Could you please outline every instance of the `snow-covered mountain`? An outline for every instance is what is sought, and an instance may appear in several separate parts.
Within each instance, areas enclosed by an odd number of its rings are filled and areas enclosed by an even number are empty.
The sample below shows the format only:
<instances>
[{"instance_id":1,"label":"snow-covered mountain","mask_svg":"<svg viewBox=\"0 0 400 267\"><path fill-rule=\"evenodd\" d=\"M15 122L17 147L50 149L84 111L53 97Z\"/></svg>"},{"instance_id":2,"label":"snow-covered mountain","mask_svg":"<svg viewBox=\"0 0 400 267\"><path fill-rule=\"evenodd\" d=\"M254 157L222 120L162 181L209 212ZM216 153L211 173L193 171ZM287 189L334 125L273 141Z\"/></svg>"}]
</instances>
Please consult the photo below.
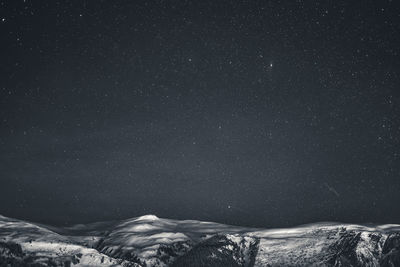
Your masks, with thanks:
<instances>
[{"instance_id":1,"label":"snow-covered mountain","mask_svg":"<svg viewBox=\"0 0 400 267\"><path fill-rule=\"evenodd\" d=\"M153 215L147 215L122 221L94 223L63 228L59 228L27 222L0 216L0 266L134 266L138 267L149 266L306 266L400 266L400 225L359 225L332 223L320 223L282 229L258 229L232 226L215 223L190 220L183 221L166 219L161 219Z\"/></svg>"}]
</instances>

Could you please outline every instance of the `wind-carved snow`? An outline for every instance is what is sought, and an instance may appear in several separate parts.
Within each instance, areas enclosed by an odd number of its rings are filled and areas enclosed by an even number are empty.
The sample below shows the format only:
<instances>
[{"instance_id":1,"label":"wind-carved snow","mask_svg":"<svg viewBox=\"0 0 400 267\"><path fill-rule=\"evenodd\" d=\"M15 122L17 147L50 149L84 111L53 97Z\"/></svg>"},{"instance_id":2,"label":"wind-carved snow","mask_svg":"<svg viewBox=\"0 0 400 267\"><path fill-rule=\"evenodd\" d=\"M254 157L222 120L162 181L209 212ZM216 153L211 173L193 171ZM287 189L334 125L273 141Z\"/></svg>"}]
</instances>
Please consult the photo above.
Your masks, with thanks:
<instances>
[{"instance_id":1,"label":"wind-carved snow","mask_svg":"<svg viewBox=\"0 0 400 267\"><path fill-rule=\"evenodd\" d=\"M82 265L114 265L119 263L118 260L109 257L105 255L100 253L96 250L91 248L87 248L77 245L63 243L35 242L31 242L27 243L21 243L22 249L31 253L35 253L35 255L40 256L51 256L52 258L63 257L67 257L73 255L81 255L78 262Z\"/></svg>"},{"instance_id":2,"label":"wind-carved snow","mask_svg":"<svg viewBox=\"0 0 400 267\"><path fill-rule=\"evenodd\" d=\"M143 215L145 216L141 216L134 220L137 221L155 221L160 219L155 215Z\"/></svg>"},{"instance_id":3,"label":"wind-carved snow","mask_svg":"<svg viewBox=\"0 0 400 267\"><path fill-rule=\"evenodd\" d=\"M125 262L120 260L114 259L104 254L99 253L96 249L85 247L74 243L69 237L61 235L42 227L29 223L23 221L19 221L0 216L0 250L7 254L11 254L7 249L6 243L17 244L20 248L21 252L18 259L12 259L20 266L30 264L41 264L61 266L67 262L73 264L79 262L78 266L112 266ZM2 256L0 252L0 262L1 264L3 254Z\"/></svg>"}]
</instances>

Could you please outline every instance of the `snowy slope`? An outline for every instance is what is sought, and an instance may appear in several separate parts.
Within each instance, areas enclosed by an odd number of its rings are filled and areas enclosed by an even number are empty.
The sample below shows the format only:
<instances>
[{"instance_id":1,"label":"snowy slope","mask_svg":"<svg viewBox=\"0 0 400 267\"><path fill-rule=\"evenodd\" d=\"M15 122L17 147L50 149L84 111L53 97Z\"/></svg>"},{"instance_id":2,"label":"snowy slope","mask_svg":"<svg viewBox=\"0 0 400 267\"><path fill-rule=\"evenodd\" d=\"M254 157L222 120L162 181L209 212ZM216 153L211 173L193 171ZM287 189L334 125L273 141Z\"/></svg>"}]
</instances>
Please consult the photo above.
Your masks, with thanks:
<instances>
[{"instance_id":1,"label":"snowy slope","mask_svg":"<svg viewBox=\"0 0 400 267\"><path fill-rule=\"evenodd\" d=\"M59 228L31 223L0 216L0 266L27 266L35 264L58 266L148 266L400 266L400 225L369 226L332 223L321 223L283 229L256 229L190 220L183 221L166 219L161 219L153 215L148 215L121 221L95 223L64 228Z\"/></svg>"},{"instance_id":2,"label":"snowy slope","mask_svg":"<svg viewBox=\"0 0 400 267\"><path fill-rule=\"evenodd\" d=\"M7 266L6 263L10 264L10 266L22 266L38 264L58 266L63 266L70 263L79 263L83 266L98 266L102 265L107 266L111 266L122 262L100 253L95 249L77 244L71 240L68 236L63 236L45 228L37 225L0 216L0 266Z\"/></svg>"}]
</instances>

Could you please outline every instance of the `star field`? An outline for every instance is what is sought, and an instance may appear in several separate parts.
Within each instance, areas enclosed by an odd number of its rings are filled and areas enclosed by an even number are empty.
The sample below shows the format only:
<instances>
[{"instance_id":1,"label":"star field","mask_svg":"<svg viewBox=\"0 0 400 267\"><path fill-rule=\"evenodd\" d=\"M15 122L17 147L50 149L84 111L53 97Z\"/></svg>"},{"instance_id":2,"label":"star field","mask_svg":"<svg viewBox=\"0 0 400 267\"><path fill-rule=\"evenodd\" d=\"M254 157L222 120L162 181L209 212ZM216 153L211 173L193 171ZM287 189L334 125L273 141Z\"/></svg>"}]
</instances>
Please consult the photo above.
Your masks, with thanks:
<instances>
[{"instance_id":1,"label":"star field","mask_svg":"<svg viewBox=\"0 0 400 267\"><path fill-rule=\"evenodd\" d=\"M319 221L394 223L400 222L400 22L400 5L395 1L253 1L19 1L0 1L0 62L0 214L46 223L63 224L127 218L150 213L169 218L207 220L252 226L281 227Z\"/></svg>"}]
</instances>

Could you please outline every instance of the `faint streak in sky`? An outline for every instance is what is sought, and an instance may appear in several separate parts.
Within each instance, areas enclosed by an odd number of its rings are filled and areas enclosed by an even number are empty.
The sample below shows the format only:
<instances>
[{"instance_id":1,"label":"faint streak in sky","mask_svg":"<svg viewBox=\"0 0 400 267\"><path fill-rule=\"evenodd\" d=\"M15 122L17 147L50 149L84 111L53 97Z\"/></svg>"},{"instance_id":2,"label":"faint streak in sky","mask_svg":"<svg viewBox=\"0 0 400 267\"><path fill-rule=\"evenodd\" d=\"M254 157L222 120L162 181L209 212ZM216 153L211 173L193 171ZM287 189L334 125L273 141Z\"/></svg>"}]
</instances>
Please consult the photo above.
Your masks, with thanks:
<instances>
[{"instance_id":1,"label":"faint streak in sky","mask_svg":"<svg viewBox=\"0 0 400 267\"><path fill-rule=\"evenodd\" d=\"M340 197L340 195L336 190L335 188L331 187L328 183L324 183L324 185L328 190L336 195L336 197Z\"/></svg>"}]
</instances>

